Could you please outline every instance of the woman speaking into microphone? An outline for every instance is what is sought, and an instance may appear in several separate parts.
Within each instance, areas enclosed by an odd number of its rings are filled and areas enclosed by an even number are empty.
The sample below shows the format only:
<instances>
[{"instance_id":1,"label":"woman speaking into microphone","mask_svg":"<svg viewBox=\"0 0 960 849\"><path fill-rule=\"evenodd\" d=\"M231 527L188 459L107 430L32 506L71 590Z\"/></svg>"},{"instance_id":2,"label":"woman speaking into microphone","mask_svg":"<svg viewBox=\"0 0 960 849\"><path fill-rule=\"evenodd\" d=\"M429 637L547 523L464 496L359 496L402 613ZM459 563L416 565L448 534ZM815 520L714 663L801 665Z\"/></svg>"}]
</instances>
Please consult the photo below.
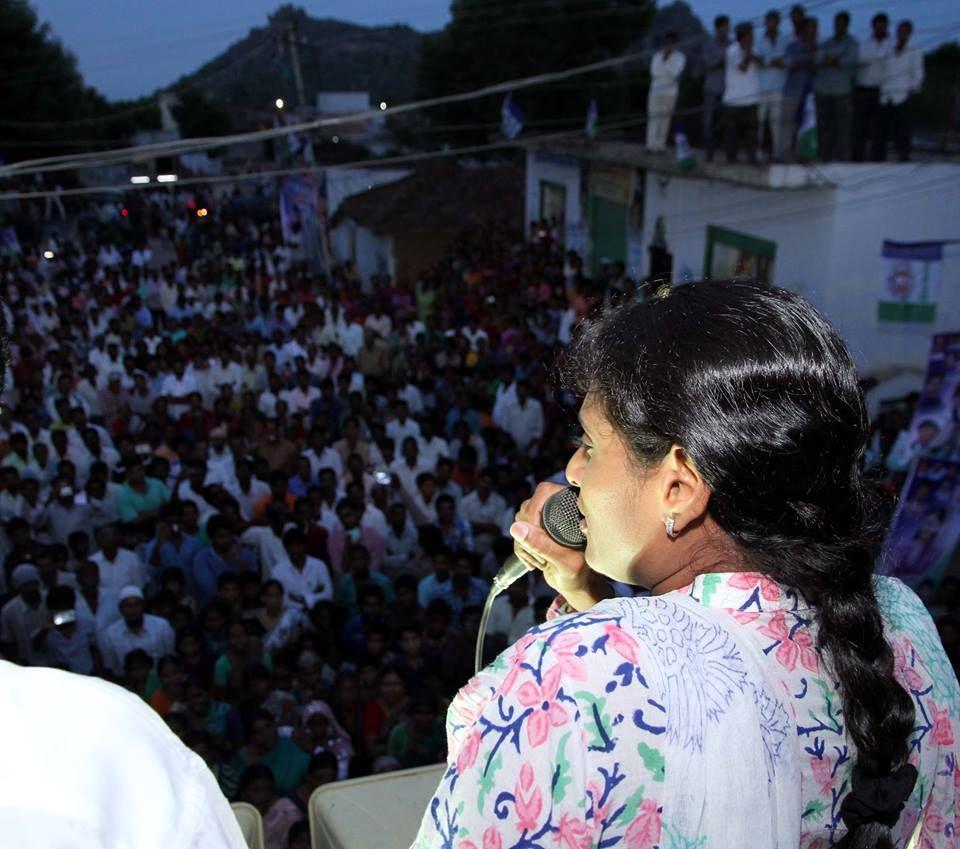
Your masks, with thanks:
<instances>
[{"instance_id":1,"label":"woman speaking into microphone","mask_svg":"<svg viewBox=\"0 0 960 849\"><path fill-rule=\"evenodd\" d=\"M587 544L583 553L556 545L540 528L540 506L558 487L542 484L511 526L517 555L561 594L546 623L530 631L461 689L448 712L449 767L426 811L416 843L422 849L587 849L794 849L798 847L954 847L960 770L953 720L960 715L960 689L930 618L918 598L897 580L872 575L880 529L872 524L871 498L860 474L868 421L851 356L836 332L806 301L788 291L744 283L700 283L676 288L666 297L612 311L585 326L565 361L567 384L582 400L583 441L565 469L578 494ZM611 578L650 591L647 597L606 598Z\"/></svg>"}]
</instances>

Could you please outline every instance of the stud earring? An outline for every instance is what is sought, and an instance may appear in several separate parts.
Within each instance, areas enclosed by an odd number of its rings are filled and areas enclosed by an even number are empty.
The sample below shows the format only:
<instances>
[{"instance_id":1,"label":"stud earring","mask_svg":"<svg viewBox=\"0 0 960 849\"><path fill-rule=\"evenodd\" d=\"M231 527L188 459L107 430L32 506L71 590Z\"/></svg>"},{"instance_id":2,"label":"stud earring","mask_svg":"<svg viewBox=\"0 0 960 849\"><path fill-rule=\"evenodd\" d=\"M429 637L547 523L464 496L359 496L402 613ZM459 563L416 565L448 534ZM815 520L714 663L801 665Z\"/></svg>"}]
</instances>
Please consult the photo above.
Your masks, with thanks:
<instances>
[{"instance_id":1,"label":"stud earring","mask_svg":"<svg viewBox=\"0 0 960 849\"><path fill-rule=\"evenodd\" d=\"M671 514L665 521L665 529L669 538L676 539L679 533L675 529L675 516Z\"/></svg>"}]
</instances>

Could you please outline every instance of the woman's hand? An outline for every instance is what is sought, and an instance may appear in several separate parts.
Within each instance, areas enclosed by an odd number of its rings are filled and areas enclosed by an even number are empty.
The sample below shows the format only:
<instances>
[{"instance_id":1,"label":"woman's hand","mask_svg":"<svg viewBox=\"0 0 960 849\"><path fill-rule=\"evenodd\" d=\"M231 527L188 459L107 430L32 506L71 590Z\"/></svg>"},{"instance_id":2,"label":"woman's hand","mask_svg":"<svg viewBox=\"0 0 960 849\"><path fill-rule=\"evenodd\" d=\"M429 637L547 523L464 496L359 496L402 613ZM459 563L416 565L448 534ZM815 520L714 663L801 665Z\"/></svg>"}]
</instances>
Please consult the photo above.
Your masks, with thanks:
<instances>
[{"instance_id":1,"label":"woman's hand","mask_svg":"<svg viewBox=\"0 0 960 849\"><path fill-rule=\"evenodd\" d=\"M530 569L540 569L548 585L562 595L570 606L582 612L612 594L608 586L587 564L582 551L559 545L541 527L541 511L546 500L564 487L557 484L544 482L539 484L531 498L523 502L509 531L514 540L514 553Z\"/></svg>"}]
</instances>

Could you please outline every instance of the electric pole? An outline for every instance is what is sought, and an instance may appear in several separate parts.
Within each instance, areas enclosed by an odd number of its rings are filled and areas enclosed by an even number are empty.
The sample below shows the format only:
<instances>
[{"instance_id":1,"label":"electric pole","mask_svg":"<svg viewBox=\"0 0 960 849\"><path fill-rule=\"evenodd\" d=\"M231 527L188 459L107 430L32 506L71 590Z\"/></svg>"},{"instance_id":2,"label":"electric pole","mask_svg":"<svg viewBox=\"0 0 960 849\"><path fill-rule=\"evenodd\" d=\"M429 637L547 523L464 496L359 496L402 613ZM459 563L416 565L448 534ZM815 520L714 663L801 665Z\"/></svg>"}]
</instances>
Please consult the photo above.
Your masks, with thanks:
<instances>
[{"instance_id":1,"label":"electric pole","mask_svg":"<svg viewBox=\"0 0 960 849\"><path fill-rule=\"evenodd\" d=\"M295 21L291 19L288 25L288 41L292 68L297 95L298 109L302 110L307 105L306 101L301 68L299 59L298 44L298 36Z\"/></svg>"}]
</instances>

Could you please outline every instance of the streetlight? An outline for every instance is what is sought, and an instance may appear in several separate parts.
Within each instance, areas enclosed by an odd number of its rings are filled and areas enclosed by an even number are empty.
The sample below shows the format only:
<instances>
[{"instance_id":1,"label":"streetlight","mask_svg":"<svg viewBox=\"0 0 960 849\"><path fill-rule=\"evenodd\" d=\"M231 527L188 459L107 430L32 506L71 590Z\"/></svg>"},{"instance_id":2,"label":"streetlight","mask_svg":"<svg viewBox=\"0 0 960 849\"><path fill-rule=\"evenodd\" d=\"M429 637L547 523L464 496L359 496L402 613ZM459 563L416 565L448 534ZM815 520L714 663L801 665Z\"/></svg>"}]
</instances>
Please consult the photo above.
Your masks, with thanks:
<instances>
[{"instance_id":1,"label":"streetlight","mask_svg":"<svg viewBox=\"0 0 960 849\"><path fill-rule=\"evenodd\" d=\"M150 183L151 178L147 175L138 175L130 177L131 184L138 185L146 184Z\"/></svg>"},{"instance_id":2,"label":"streetlight","mask_svg":"<svg viewBox=\"0 0 960 849\"><path fill-rule=\"evenodd\" d=\"M275 100L275 104L276 108L282 110L284 107L284 101L282 98L278 98Z\"/></svg>"},{"instance_id":3,"label":"streetlight","mask_svg":"<svg viewBox=\"0 0 960 849\"><path fill-rule=\"evenodd\" d=\"M387 109L387 104L385 101L381 101L379 105L380 110L383 111Z\"/></svg>"},{"instance_id":4,"label":"streetlight","mask_svg":"<svg viewBox=\"0 0 960 849\"><path fill-rule=\"evenodd\" d=\"M159 174L156 179L158 183L173 183L178 181L178 175L174 174Z\"/></svg>"}]
</instances>

